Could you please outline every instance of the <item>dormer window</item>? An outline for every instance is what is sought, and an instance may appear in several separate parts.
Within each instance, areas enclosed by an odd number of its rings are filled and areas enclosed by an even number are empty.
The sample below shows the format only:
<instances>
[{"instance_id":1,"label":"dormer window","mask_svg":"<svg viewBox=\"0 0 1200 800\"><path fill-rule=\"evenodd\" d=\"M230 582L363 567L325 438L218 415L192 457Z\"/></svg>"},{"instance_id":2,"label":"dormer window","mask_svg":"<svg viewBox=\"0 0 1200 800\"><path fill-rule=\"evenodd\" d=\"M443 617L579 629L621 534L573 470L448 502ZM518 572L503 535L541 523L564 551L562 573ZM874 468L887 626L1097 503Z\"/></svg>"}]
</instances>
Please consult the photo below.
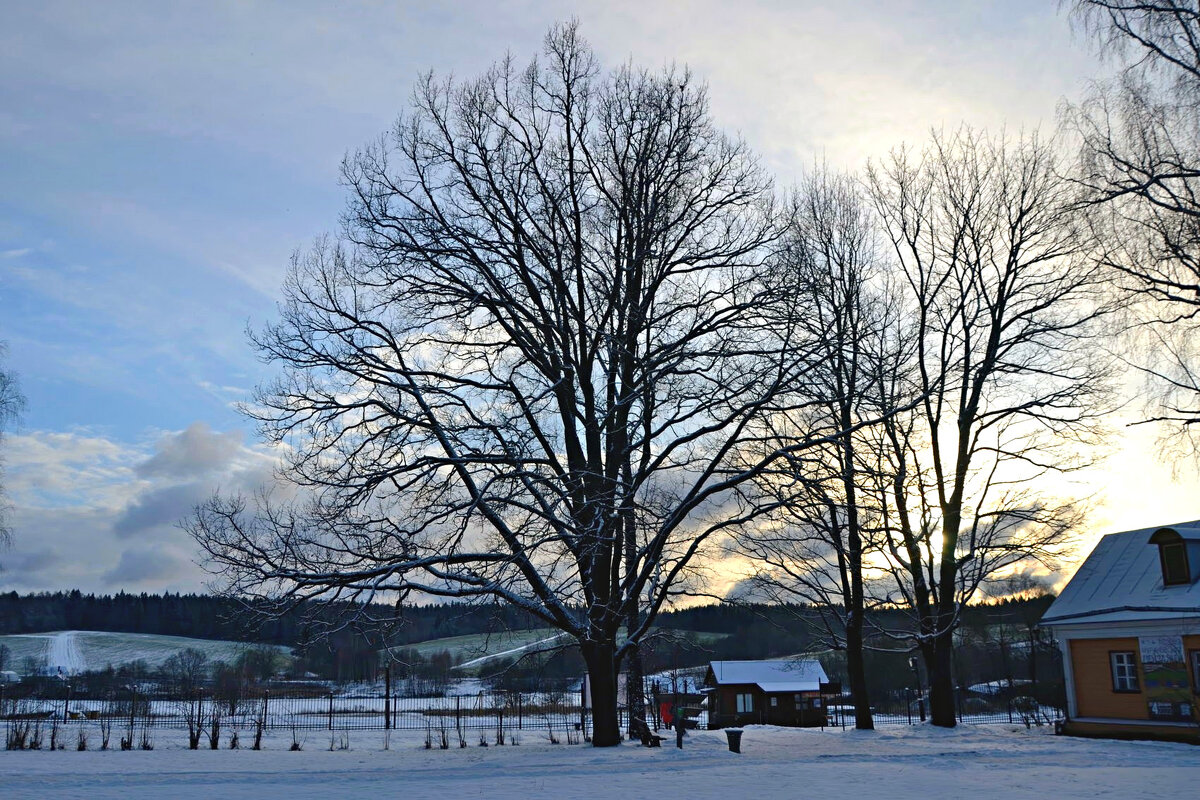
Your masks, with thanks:
<instances>
[{"instance_id":1,"label":"dormer window","mask_svg":"<svg viewBox=\"0 0 1200 800\"><path fill-rule=\"evenodd\" d=\"M1158 546L1164 586L1191 584L1192 576L1188 556L1188 549L1186 540L1180 533L1169 528L1164 528L1157 531L1151 536L1150 543Z\"/></svg>"}]
</instances>

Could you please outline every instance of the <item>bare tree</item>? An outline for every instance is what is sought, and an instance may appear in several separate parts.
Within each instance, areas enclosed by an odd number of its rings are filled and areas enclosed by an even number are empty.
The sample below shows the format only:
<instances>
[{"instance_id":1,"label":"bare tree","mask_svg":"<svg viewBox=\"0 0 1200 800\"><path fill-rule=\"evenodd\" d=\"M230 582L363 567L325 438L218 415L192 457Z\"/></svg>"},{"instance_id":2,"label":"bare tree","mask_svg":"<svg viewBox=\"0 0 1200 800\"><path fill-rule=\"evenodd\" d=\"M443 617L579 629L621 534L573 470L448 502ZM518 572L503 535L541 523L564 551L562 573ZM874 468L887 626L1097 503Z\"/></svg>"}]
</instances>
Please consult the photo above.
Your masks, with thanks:
<instances>
[{"instance_id":1,"label":"bare tree","mask_svg":"<svg viewBox=\"0 0 1200 800\"><path fill-rule=\"evenodd\" d=\"M201 686L207 678L209 673L208 658L207 654L195 648L187 648L173 654L163 662L162 671L182 695L189 696Z\"/></svg>"},{"instance_id":2,"label":"bare tree","mask_svg":"<svg viewBox=\"0 0 1200 800\"><path fill-rule=\"evenodd\" d=\"M1061 177L1054 146L1033 136L1014 141L962 130L952 136L936 135L921 155L901 149L867 172L872 197L899 263L913 318L914 376L921 401L912 414L891 416L882 423L891 468L880 472L877 502L882 511L895 602L913 610L913 629L904 633L922 654L930 679L932 718L937 725L954 725L953 647L959 612L985 582L1037 562L1052 565L1081 516L1075 504L1054 499L1053 476L1086 466L1085 447L1103 434L1097 418L1104 405L1110 371L1097 344L1106 312L1105 272L1089 258L1090 241L1075 215L1071 184Z\"/></svg>"},{"instance_id":3,"label":"bare tree","mask_svg":"<svg viewBox=\"0 0 1200 800\"><path fill-rule=\"evenodd\" d=\"M756 597L798 604L817 613L825 646L846 651L847 671L859 729L874 728L864 660L864 637L871 555L881 557L872 492L867 491L879 469L879 435L872 436L867 426L898 410L887 404L913 402L884 389L905 360L904 351L910 345L900 333L903 319L876 228L875 216L858 181L820 167L797 189L785 251L776 272L782 291L796 293L797 322L820 347L820 360L809 376L814 404L797 415L781 415L775 422L782 442L794 434L806 439L816 431L826 432L828 441L778 461L760 480L781 499L770 523L750 527L740 539L755 568L748 582Z\"/></svg>"},{"instance_id":4,"label":"bare tree","mask_svg":"<svg viewBox=\"0 0 1200 800\"><path fill-rule=\"evenodd\" d=\"M508 59L465 85L426 77L415 91L412 111L383 140L346 161L343 176L352 196L340 243L321 242L293 263L279 322L255 337L263 355L283 366L283 376L261 391L253 412L270 440L288 444L285 476L303 487L311 501L302 505L219 497L199 508L187 525L233 592L276 598L391 598L407 593L502 600L575 637L591 677L596 746L618 743L616 674L663 608L696 574L706 547L772 504L756 491L754 477L783 452L761 452L769 418L802 401L795 394L814 358L797 331L776 324L778 299L762 276L781 233L770 182L743 143L720 134L709 118L706 94L685 69L602 71L572 24L547 35L544 60L519 69Z\"/></svg>"},{"instance_id":5,"label":"bare tree","mask_svg":"<svg viewBox=\"0 0 1200 800\"><path fill-rule=\"evenodd\" d=\"M1080 139L1080 157L1077 174L1097 237L1096 255L1131 303L1134 356L1129 360L1146 374L1150 391L1146 421L1163 423L1167 441L1200 455L1195 425L1200 421L1200 356L1194 343L1200 317L1200 131L1200 6L1174 0L1078 0L1072 3L1072 18L1121 69L1113 81L1097 84L1080 104L1067 108L1067 120Z\"/></svg>"},{"instance_id":6,"label":"bare tree","mask_svg":"<svg viewBox=\"0 0 1200 800\"><path fill-rule=\"evenodd\" d=\"M19 389L16 374L10 370L0 369L0 445L2 445L4 433L19 415L24 407L25 400ZM0 459L0 549L9 543L11 536L11 531L8 525L8 507L4 491L3 474L3 461ZM0 359L7 353L7 347L0 341Z\"/></svg>"}]
</instances>

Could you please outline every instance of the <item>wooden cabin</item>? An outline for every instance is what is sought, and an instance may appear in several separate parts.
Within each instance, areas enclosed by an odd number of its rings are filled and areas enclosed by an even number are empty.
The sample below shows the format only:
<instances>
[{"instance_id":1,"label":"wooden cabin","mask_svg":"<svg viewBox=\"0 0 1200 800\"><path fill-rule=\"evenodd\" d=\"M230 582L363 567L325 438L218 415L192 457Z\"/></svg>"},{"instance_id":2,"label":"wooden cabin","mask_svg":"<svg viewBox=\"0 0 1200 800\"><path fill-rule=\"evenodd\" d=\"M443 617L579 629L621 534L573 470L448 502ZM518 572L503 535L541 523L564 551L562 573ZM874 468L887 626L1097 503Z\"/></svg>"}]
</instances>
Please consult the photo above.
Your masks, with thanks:
<instances>
[{"instance_id":1,"label":"wooden cabin","mask_svg":"<svg viewBox=\"0 0 1200 800\"><path fill-rule=\"evenodd\" d=\"M1071 735L1187 741L1200 744L1200 714L1196 713L1200 690L1200 521L1178 525L1146 528L1104 536L1039 622L1052 630L1063 655L1068 713L1062 732Z\"/></svg>"},{"instance_id":2,"label":"wooden cabin","mask_svg":"<svg viewBox=\"0 0 1200 800\"><path fill-rule=\"evenodd\" d=\"M713 729L751 724L768 724L792 727L813 727L827 725L826 709L821 694L821 685L828 682L825 672L817 660L767 660L763 661L715 661L710 663L704 681L708 696L708 728Z\"/></svg>"}]
</instances>

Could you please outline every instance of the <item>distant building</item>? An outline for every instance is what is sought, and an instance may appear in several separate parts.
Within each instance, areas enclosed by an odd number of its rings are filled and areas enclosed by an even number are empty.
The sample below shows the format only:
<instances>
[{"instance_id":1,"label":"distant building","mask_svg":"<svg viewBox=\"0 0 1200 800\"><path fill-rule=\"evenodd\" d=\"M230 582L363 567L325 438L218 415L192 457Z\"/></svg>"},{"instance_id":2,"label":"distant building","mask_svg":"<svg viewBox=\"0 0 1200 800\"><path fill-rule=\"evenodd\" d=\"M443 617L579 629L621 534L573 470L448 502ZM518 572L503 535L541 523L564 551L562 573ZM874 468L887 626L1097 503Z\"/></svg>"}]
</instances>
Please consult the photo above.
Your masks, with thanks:
<instances>
[{"instance_id":1,"label":"distant building","mask_svg":"<svg viewBox=\"0 0 1200 800\"><path fill-rule=\"evenodd\" d=\"M1051 628L1062 649L1069 716L1063 731L1073 735L1182 740L1200 743L1200 717L1197 713L1197 696L1200 692L1200 521L1148 528L1104 536L1042 618L1040 625Z\"/></svg>"},{"instance_id":2,"label":"distant building","mask_svg":"<svg viewBox=\"0 0 1200 800\"><path fill-rule=\"evenodd\" d=\"M765 661L715 661L710 663L703 683L708 690L709 729L754 724L768 724L796 727L822 726L828 723L820 685L828 682L828 678L817 660L769 660Z\"/></svg>"}]
</instances>

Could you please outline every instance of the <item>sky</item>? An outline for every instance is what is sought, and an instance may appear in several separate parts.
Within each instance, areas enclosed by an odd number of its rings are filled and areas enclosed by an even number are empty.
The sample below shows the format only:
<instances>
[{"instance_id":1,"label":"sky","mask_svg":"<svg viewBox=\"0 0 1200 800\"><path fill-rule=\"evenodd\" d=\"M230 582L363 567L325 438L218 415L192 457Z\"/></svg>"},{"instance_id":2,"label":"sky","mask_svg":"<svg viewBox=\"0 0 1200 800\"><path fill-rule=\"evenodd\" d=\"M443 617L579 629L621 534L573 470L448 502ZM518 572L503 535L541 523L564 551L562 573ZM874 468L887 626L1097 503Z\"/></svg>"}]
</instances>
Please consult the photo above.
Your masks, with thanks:
<instances>
[{"instance_id":1,"label":"sky","mask_svg":"<svg viewBox=\"0 0 1200 800\"><path fill-rule=\"evenodd\" d=\"M922 144L932 130L969 125L1013 132L1053 129L1059 108L1104 69L1053 2L1037 0L823 3L807 2L633 2L289 3L0 2L0 336L29 403L18 428L6 437L3 452L14 533L11 549L0 554L0 590L190 591L205 585L194 547L175 523L212 491L247 491L269 479L273 460L235 405L272 373L247 343L246 331L271 320L289 256L324 232L335 231L346 197L337 177L341 158L382 134L403 109L421 72L472 77L509 52L523 62L536 54L550 25L574 17L606 65L687 63L709 87L716 124L743 136L785 187L818 159L852 171L903 143ZM1077 490L1097 505L1087 535L1200 517L1200 485L1194 465L1170 465L1157 458L1153 430L1139 428L1116 437L1106 466L1077 477Z\"/></svg>"}]
</instances>

